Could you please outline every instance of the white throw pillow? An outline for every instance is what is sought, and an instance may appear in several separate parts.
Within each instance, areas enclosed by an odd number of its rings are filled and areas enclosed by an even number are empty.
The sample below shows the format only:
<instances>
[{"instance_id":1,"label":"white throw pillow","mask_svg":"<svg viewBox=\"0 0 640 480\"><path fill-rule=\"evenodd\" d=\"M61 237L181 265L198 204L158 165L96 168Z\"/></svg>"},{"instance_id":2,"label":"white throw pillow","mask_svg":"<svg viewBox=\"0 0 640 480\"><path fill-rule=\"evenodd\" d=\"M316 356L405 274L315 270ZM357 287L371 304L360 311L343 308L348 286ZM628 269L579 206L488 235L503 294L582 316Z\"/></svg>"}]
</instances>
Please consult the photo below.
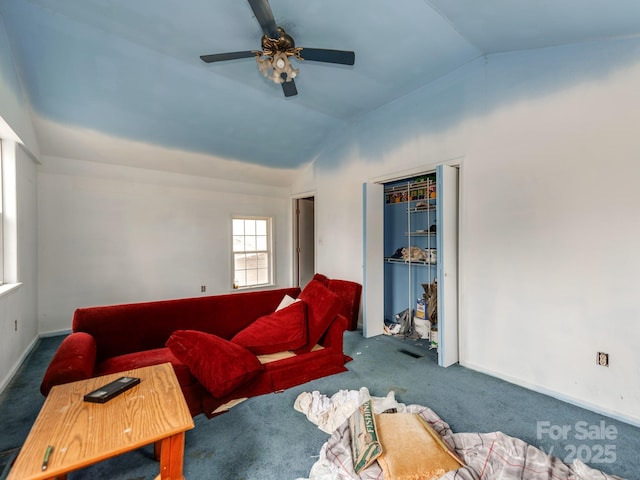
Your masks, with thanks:
<instances>
[{"instance_id":1,"label":"white throw pillow","mask_svg":"<svg viewBox=\"0 0 640 480\"><path fill-rule=\"evenodd\" d=\"M285 295L278 306L275 311L277 312L278 311L289 306L294 303L300 301L300 299L295 299L289 295Z\"/></svg>"}]
</instances>

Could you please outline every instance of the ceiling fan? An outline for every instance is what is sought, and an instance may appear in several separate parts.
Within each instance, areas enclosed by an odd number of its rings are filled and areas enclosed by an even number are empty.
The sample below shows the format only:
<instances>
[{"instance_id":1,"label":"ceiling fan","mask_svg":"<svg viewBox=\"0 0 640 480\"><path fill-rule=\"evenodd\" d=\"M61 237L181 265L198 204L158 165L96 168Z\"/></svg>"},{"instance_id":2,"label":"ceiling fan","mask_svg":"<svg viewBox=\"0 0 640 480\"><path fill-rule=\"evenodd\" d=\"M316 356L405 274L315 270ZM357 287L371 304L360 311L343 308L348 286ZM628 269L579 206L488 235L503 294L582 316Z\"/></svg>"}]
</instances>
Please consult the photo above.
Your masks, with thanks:
<instances>
[{"instance_id":1,"label":"ceiling fan","mask_svg":"<svg viewBox=\"0 0 640 480\"><path fill-rule=\"evenodd\" d=\"M274 82L282 85L285 97L296 96L297 92L294 80L299 71L291 66L289 57L294 57L298 60L302 60L349 65L353 65L355 60L355 53L351 51L296 47L293 38L277 25L270 7L268 0L248 0L253 12L263 31L262 42L262 50L256 50L204 55L199 57L207 63L245 58L255 57L259 70Z\"/></svg>"}]
</instances>

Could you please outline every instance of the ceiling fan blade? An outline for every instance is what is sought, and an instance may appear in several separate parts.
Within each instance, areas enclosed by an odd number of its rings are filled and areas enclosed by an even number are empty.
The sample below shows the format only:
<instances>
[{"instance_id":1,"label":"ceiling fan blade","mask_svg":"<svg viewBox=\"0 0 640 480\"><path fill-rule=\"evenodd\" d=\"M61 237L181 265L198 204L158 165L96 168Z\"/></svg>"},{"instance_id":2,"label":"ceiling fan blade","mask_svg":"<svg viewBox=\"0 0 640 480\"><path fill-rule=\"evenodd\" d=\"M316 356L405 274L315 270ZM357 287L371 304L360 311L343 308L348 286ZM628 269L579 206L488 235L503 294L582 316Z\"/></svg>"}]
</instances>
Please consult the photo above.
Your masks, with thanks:
<instances>
[{"instance_id":1,"label":"ceiling fan blade","mask_svg":"<svg viewBox=\"0 0 640 480\"><path fill-rule=\"evenodd\" d=\"M233 52L217 54L204 55L200 56L201 60L207 63L245 58L254 57L256 54L252 51L241 51L239 52Z\"/></svg>"},{"instance_id":2,"label":"ceiling fan blade","mask_svg":"<svg viewBox=\"0 0 640 480\"><path fill-rule=\"evenodd\" d=\"M355 57L355 53L352 51L334 50L326 49L302 48L300 55L304 60L315 61L348 65L354 65Z\"/></svg>"},{"instance_id":3,"label":"ceiling fan blade","mask_svg":"<svg viewBox=\"0 0 640 480\"><path fill-rule=\"evenodd\" d=\"M267 0L248 0L251 7L261 27L264 34L273 39L278 39L279 35L276 23L270 6Z\"/></svg>"},{"instance_id":4,"label":"ceiling fan blade","mask_svg":"<svg viewBox=\"0 0 640 480\"><path fill-rule=\"evenodd\" d=\"M297 89L293 80L290 81L281 83L282 87L285 97L289 97L294 96L298 94Z\"/></svg>"}]
</instances>

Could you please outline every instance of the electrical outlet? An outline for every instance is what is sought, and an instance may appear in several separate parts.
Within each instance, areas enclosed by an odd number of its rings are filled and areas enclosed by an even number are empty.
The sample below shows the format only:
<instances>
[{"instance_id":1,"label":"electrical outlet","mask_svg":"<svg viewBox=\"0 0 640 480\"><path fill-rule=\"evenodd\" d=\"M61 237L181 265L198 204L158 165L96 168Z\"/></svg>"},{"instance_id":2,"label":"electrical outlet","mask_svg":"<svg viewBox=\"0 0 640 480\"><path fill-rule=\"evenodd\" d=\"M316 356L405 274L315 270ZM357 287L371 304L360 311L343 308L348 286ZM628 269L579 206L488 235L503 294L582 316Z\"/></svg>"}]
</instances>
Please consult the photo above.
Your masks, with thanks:
<instances>
[{"instance_id":1,"label":"electrical outlet","mask_svg":"<svg viewBox=\"0 0 640 480\"><path fill-rule=\"evenodd\" d=\"M609 355L608 353L598 352L597 355L596 364L602 366L609 367Z\"/></svg>"},{"instance_id":2,"label":"electrical outlet","mask_svg":"<svg viewBox=\"0 0 640 480\"><path fill-rule=\"evenodd\" d=\"M206 291L206 287L207 286L203 285L201 287L201 293L205 293Z\"/></svg>"}]
</instances>

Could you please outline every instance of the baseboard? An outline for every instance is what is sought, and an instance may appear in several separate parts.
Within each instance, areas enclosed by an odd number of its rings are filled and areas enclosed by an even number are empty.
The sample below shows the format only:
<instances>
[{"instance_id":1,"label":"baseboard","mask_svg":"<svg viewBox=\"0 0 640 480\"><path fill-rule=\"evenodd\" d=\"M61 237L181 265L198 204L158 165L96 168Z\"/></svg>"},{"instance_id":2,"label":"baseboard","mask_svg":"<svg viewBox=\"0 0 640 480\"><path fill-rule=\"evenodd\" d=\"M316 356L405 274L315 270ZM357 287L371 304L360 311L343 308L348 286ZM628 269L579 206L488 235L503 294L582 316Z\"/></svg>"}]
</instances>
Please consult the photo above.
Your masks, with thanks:
<instances>
[{"instance_id":1,"label":"baseboard","mask_svg":"<svg viewBox=\"0 0 640 480\"><path fill-rule=\"evenodd\" d=\"M618 420L636 427L640 427L640 418L631 417L616 411L604 408L598 405L589 403L581 399L565 395L557 391L549 389L540 385L524 381L521 379L502 374L502 373L488 369L470 362L460 362L460 365L471 370L486 374L491 376L522 387L548 396L593 412Z\"/></svg>"},{"instance_id":2,"label":"baseboard","mask_svg":"<svg viewBox=\"0 0 640 480\"><path fill-rule=\"evenodd\" d=\"M40 340L40 336L36 336L28 346L14 365L13 367L2 381L0 384L0 394L2 394L15 375L19 369L23 364L27 357L35 347Z\"/></svg>"},{"instance_id":3,"label":"baseboard","mask_svg":"<svg viewBox=\"0 0 640 480\"><path fill-rule=\"evenodd\" d=\"M63 335L67 335L71 333L71 329L63 329L61 330L53 331L39 334L39 338L46 338L50 337Z\"/></svg>"}]
</instances>

